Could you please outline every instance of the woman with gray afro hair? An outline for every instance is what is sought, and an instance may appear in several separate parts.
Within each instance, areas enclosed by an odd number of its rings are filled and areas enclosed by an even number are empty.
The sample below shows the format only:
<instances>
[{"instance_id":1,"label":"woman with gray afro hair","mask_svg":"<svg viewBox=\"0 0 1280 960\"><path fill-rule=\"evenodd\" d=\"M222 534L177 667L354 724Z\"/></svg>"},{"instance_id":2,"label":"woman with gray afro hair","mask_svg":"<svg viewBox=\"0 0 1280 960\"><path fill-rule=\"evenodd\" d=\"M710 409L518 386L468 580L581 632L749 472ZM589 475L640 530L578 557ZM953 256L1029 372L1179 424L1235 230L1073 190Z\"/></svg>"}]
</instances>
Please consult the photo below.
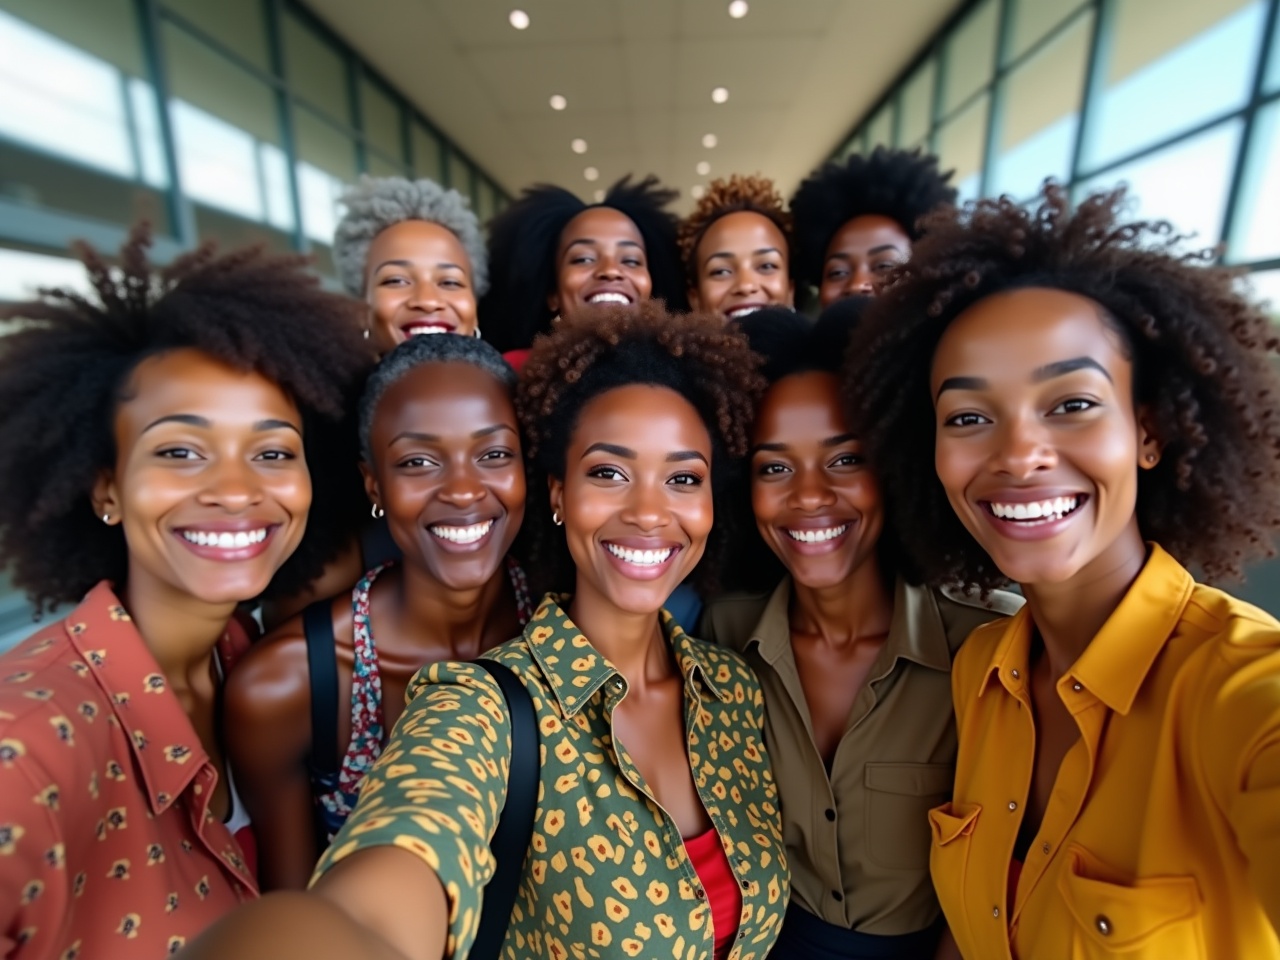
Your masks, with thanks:
<instances>
[{"instance_id":1,"label":"woman with gray afro hair","mask_svg":"<svg viewBox=\"0 0 1280 960\"><path fill-rule=\"evenodd\" d=\"M345 191L341 199L346 209L334 236L334 256L341 280L348 293L367 302L371 309L365 335L381 355L413 335L446 332L478 336L476 302L489 288L487 255L478 220L463 195L428 179L374 178L366 176Z\"/></svg>"}]
</instances>

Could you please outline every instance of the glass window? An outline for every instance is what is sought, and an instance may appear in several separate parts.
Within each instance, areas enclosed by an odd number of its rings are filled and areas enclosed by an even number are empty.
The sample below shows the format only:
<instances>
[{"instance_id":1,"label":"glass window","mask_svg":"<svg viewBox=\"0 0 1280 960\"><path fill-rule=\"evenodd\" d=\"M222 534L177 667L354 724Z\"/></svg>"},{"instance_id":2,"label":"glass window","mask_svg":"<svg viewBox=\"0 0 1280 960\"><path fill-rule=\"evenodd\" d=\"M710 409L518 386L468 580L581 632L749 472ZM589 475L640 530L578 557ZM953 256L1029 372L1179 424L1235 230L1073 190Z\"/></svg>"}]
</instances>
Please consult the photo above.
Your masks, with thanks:
<instances>
[{"instance_id":1,"label":"glass window","mask_svg":"<svg viewBox=\"0 0 1280 960\"><path fill-rule=\"evenodd\" d=\"M162 0L163 4L215 40L265 72L272 71L266 28L266 22L261 0L220 0L215 5L203 0Z\"/></svg>"},{"instance_id":2,"label":"glass window","mask_svg":"<svg viewBox=\"0 0 1280 960\"><path fill-rule=\"evenodd\" d=\"M441 156L441 145L439 139L426 127L421 122L415 121L411 127L411 141L413 173L416 178L426 178L442 183Z\"/></svg>"},{"instance_id":3,"label":"glass window","mask_svg":"<svg viewBox=\"0 0 1280 960\"><path fill-rule=\"evenodd\" d=\"M865 129L865 151L869 152L877 146L891 146L893 141L894 105L891 99L867 122Z\"/></svg>"},{"instance_id":4,"label":"glass window","mask_svg":"<svg viewBox=\"0 0 1280 960\"><path fill-rule=\"evenodd\" d=\"M1250 273L1244 278L1242 284L1243 291L1252 299L1262 304L1277 325L1280 325L1280 269Z\"/></svg>"},{"instance_id":5,"label":"glass window","mask_svg":"<svg viewBox=\"0 0 1280 960\"><path fill-rule=\"evenodd\" d=\"M161 234L171 232L164 189L169 185L159 132L155 88L138 72L136 19L125 15L120 22L99 21L97 6L85 17L104 32L93 41L92 52L4 11L0 15L0 156L5 194L33 207L45 207L120 224L147 217ZM103 6L120 13L113 1ZM57 18L46 16L41 20L48 25ZM70 30L79 38L83 31Z\"/></svg>"},{"instance_id":6,"label":"glass window","mask_svg":"<svg viewBox=\"0 0 1280 960\"><path fill-rule=\"evenodd\" d=\"M475 211L482 224L488 221L494 214L493 189L487 180L478 178Z\"/></svg>"},{"instance_id":7,"label":"glass window","mask_svg":"<svg viewBox=\"0 0 1280 960\"><path fill-rule=\"evenodd\" d=\"M927 137L931 129L933 96L936 80L936 60L931 58L918 68L904 85L900 97L899 144L908 147L917 146Z\"/></svg>"},{"instance_id":8,"label":"glass window","mask_svg":"<svg viewBox=\"0 0 1280 960\"><path fill-rule=\"evenodd\" d=\"M284 53L288 78L294 92L311 104L348 125L352 125L350 94L345 57L292 10L287 10L283 20Z\"/></svg>"},{"instance_id":9,"label":"glass window","mask_svg":"<svg viewBox=\"0 0 1280 960\"><path fill-rule=\"evenodd\" d=\"M1093 107L1086 142L1086 166L1092 170L1203 123L1224 112L1240 108L1247 101L1255 71L1267 2L1256 0L1117 0L1113 33L1105 65L1105 87L1097 104Z\"/></svg>"},{"instance_id":10,"label":"glass window","mask_svg":"<svg viewBox=\"0 0 1280 960\"><path fill-rule=\"evenodd\" d=\"M992 177L992 193L1009 194L1020 199L1033 196L1044 179L1051 176L1063 182L1069 181L1078 121L1078 111L1085 81L1093 19L1091 14L1079 18L1022 64L1008 73L1001 82L1004 99L997 150Z\"/></svg>"},{"instance_id":11,"label":"glass window","mask_svg":"<svg viewBox=\"0 0 1280 960\"><path fill-rule=\"evenodd\" d=\"M448 149L447 154L447 185L469 199L472 195L471 168L466 159L453 149Z\"/></svg>"},{"instance_id":12,"label":"glass window","mask_svg":"<svg viewBox=\"0 0 1280 960\"><path fill-rule=\"evenodd\" d=\"M89 54L118 68L131 76L144 77L147 73L134 0L97 0L75 3L44 0L0 0L0 10L7 11L44 34L57 38L69 46ZM6 54L0 61L0 70L9 65L2 63L12 54L22 54L21 48L4 41L0 47Z\"/></svg>"},{"instance_id":13,"label":"glass window","mask_svg":"<svg viewBox=\"0 0 1280 960\"><path fill-rule=\"evenodd\" d=\"M13 302L33 299L41 288L62 288L76 291L87 296L92 296L93 292L87 280L84 267L79 261L68 257L54 256L14 249L0 248L0 302ZM0 324L0 332L4 331L4 324Z\"/></svg>"},{"instance_id":14,"label":"glass window","mask_svg":"<svg viewBox=\"0 0 1280 960\"><path fill-rule=\"evenodd\" d=\"M403 153L403 146L400 108L396 101L382 88L367 77L362 77L360 86L361 92L361 119L366 141L378 150L398 163Z\"/></svg>"},{"instance_id":15,"label":"glass window","mask_svg":"<svg viewBox=\"0 0 1280 960\"><path fill-rule=\"evenodd\" d=\"M1243 262L1280 257L1280 219L1276 216L1280 208L1280 101L1276 101L1257 113L1255 118L1249 158L1247 159L1228 256L1232 261Z\"/></svg>"},{"instance_id":16,"label":"glass window","mask_svg":"<svg viewBox=\"0 0 1280 960\"><path fill-rule=\"evenodd\" d=\"M999 6L996 0L983 0L980 4L967 16L946 41L944 60L943 115L948 114L965 102L991 80L995 60Z\"/></svg>"},{"instance_id":17,"label":"glass window","mask_svg":"<svg viewBox=\"0 0 1280 960\"><path fill-rule=\"evenodd\" d=\"M937 129L937 150L942 171L954 169L953 183L957 188L961 202L977 198L980 192L990 99L990 95L985 94Z\"/></svg>"},{"instance_id":18,"label":"glass window","mask_svg":"<svg viewBox=\"0 0 1280 960\"><path fill-rule=\"evenodd\" d=\"M405 177L408 172L404 165L393 161L376 152L366 151L366 172L372 176L379 177Z\"/></svg>"},{"instance_id":19,"label":"glass window","mask_svg":"<svg viewBox=\"0 0 1280 960\"><path fill-rule=\"evenodd\" d=\"M1274 92L1280 89L1280 17L1277 17L1270 46L1270 60L1265 85L1267 92Z\"/></svg>"},{"instance_id":20,"label":"glass window","mask_svg":"<svg viewBox=\"0 0 1280 960\"><path fill-rule=\"evenodd\" d=\"M298 154L296 168L303 230L312 243L312 252L317 256L317 267L324 273L333 273L333 267L330 250L338 218L338 199L346 185L354 181L357 176L355 143L351 138L304 108L297 108L294 114Z\"/></svg>"},{"instance_id":21,"label":"glass window","mask_svg":"<svg viewBox=\"0 0 1280 960\"><path fill-rule=\"evenodd\" d=\"M1017 59L1082 6L1082 0L1013 0L1010 10L1011 22L1009 29L1008 48L1005 52L1005 62L1009 63Z\"/></svg>"},{"instance_id":22,"label":"glass window","mask_svg":"<svg viewBox=\"0 0 1280 960\"><path fill-rule=\"evenodd\" d=\"M1185 243L1186 249L1201 249L1219 243L1232 169L1239 143L1242 126L1240 121L1232 120L1176 146L1087 181L1077 189L1077 198L1087 193L1110 188L1121 182L1130 184L1129 200L1134 218L1169 220L1180 234L1195 234Z\"/></svg>"}]
</instances>

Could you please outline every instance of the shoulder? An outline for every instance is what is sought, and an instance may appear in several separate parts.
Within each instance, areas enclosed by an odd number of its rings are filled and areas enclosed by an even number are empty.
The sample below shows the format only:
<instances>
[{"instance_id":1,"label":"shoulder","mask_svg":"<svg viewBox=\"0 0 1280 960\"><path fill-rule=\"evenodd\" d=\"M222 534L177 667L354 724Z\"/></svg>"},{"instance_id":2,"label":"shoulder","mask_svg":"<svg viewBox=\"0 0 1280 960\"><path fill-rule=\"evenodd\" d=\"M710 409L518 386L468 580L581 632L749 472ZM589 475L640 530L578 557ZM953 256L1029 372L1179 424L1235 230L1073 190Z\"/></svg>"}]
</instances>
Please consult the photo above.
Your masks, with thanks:
<instances>
[{"instance_id":1,"label":"shoulder","mask_svg":"<svg viewBox=\"0 0 1280 960\"><path fill-rule=\"evenodd\" d=\"M774 591L759 593L729 593L707 602L704 607L699 632L708 642L742 651L754 631Z\"/></svg>"},{"instance_id":2,"label":"shoulder","mask_svg":"<svg viewBox=\"0 0 1280 960\"><path fill-rule=\"evenodd\" d=\"M1025 602L1023 596L1004 590L994 590L985 596L975 590L948 587L929 588L934 595L951 650L955 652L972 641L971 636L979 629L989 624L993 625L985 634L998 638L1002 633L1005 620L1019 611Z\"/></svg>"},{"instance_id":3,"label":"shoulder","mask_svg":"<svg viewBox=\"0 0 1280 960\"><path fill-rule=\"evenodd\" d=\"M1180 635L1197 634L1219 660L1232 668L1246 665L1263 658L1275 659L1280 652L1280 621L1254 605L1238 599L1219 589L1196 583L1184 609L1178 631Z\"/></svg>"},{"instance_id":4,"label":"shoulder","mask_svg":"<svg viewBox=\"0 0 1280 960\"><path fill-rule=\"evenodd\" d=\"M745 694L748 700L755 700L760 690L757 674L739 651L728 647L686 635L682 638L686 654L700 665L711 684L721 691L727 689L735 694L736 699Z\"/></svg>"}]
</instances>

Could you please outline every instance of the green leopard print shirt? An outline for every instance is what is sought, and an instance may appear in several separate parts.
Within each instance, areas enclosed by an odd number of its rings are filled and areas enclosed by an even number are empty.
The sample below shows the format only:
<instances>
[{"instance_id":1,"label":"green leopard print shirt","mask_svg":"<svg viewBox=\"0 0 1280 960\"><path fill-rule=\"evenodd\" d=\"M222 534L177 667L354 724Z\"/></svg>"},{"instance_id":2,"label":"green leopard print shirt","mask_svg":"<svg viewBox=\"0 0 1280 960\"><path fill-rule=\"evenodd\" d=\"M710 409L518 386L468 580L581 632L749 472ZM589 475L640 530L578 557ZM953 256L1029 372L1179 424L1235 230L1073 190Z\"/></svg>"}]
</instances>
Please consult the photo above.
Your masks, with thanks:
<instances>
[{"instance_id":1,"label":"green leopard print shirt","mask_svg":"<svg viewBox=\"0 0 1280 960\"><path fill-rule=\"evenodd\" d=\"M531 694L541 729L541 780L533 836L502 956L511 960L630 957L712 960L715 942L710 907L673 820L656 803L626 751L612 739L612 712L626 695L626 681L569 620L556 598L546 597L521 636L484 654L514 670ZM506 797L511 730L501 691L487 672L465 662L441 662L426 666L408 687L408 704L383 754L364 783L357 807L317 867L316 877L360 849L392 844L417 854L437 873L451 903L447 956L466 956L477 930L484 886L495 867L489 844ZM754 673L736 653L691 638L664 612L663 629L685 683L687 747L694 783L739 881L743 908L730 960L763 960L777 937L790 890L776 789L762 740L763 699Z\"/></svg>"}]
</instances>

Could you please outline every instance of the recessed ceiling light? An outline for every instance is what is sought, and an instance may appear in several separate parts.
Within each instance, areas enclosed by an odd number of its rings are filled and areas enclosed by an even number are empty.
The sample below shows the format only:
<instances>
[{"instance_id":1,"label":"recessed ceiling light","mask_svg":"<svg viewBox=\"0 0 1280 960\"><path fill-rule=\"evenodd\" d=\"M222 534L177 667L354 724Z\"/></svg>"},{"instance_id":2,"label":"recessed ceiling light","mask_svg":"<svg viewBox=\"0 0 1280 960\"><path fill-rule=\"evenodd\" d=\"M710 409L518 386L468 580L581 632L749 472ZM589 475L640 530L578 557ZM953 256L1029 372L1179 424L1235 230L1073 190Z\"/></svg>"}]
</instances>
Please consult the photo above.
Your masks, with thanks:
<instances>
[{"instance_id":1,"label":"recessed ceiling light","mask_svg":"<svg viewBox=\"0 0 1280 960\"><path fill-rule=\"evenodd\" d=\"M721 104L725 103L729 98L729 91L724 87L717 87L712 90L711 97L714 103Z\"/></svg>"},{"instance_id":2,"label":"recessed ceiling light","mask_svg":"<svg viewBox=\"0 0 1280 960\"><path fill-rule=\"evenodd\" d=\"M717 136L711 132L703 136L701 141L704 148L711 149L716 147L718 142Z\"/></svg>"},{"instance_id":3,"label":"recessed ceiling light","mask_svg":"<svg viewBox=\"0 0 1280 960\"><path fill-rule=\"evenodd\" d=\"M589 181L596 181L599 177L599 172L597 168L591 166L584 169L584 178Z\"/></svg>"},{"instance_id":4,"label":"recessed ceiling light","mask_svg":"<svg viewBox=\"0 0 1280 960\"><path fill-rule=\"evenodd\" d=\"M696 184L691 189L691 196L696 200L701 199L705 193L705 187L700 184Z\"/></svg>"},{"instance_id":5,"label":"recessed ceiling light","mask_svg":"<svg viewBox=\"0 0 1280 960\"><path fill-rule=\"evenodd\" d=\"M581 138L576 138L571 143L571 149L578 154L584 154L588 148L587 142Z\"/></svg>"},{"instance_id":6,"label":"recessed ceiling light","mask_svg":"<svg viewBox=\"0 0 1280 960\"><path fill-rule=\"evenodd\" d=\"M696 171L698 175L705 176L710 173L711 166L709 162L705 161L701 161L696 166Z\"/></svg>"},{"instance_id":7,"label":"recessed ceiling light","mask_svg":"<svg viewBox=\"0 0 1280 960\"><path fill-rule=\"evenodd\" d=\"M604 202L606 194L605 189L596 189L593 195L595 203L600 203Z\"/></svg>"},{"instance_id":8,"label":"recessed ceiling light","mask_svg":"<svg viewBox=\"0 0 1280 960\"><path fill-rule=\"evenodd\" d=\"M567 106L567 101L565 97L559 94L551 95L549 102L552 110L563 111Z\"/></svg>"},{"instance_id":9,"label":"recessed ceiling light","mask_svg":"<svg viewBox=\"0 0 1280 960\"><path fill-rule=\"evenodd\" d=\"M525 11L518 9L513 9L509 15L509 21L512 27L518 30L525 30L530 24L530 17Z\"/></svg>"},{"instance_id":10,"label":"recessed ceiling light","mask_svg":"<svg viewBox=\"0 0 1280 960\"><path fill-rule=\"evenodd\" d=\"M728 12L731 17L737 19L745 17L749 10L749 6L746 0L733 0L728 6Z\"/></svg>"}]
</instances>

